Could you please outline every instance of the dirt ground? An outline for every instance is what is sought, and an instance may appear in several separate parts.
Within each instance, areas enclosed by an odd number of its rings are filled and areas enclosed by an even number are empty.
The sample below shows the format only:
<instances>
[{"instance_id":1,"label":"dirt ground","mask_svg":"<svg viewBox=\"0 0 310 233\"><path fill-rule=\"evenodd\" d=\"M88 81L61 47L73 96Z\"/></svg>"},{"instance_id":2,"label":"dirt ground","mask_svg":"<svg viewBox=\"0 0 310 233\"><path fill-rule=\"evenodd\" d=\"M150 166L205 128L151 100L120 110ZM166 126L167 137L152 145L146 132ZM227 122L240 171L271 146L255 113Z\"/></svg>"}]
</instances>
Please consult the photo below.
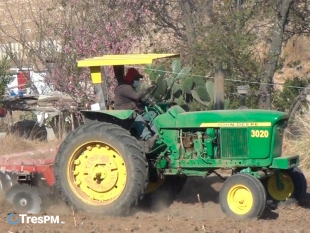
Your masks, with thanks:
<instances>
[{"instance_id":1,"label":"dirt ground","mask_svg":"<svg viewBox=\"0 0 310 233\"><path fill-rule=\"evenodd\" d=\"M222 212L218 200L218 193L223 182L218 178L214 176L203 179L192 178L188 180L183 190L179 195L176 201L169 207L163 207L155 212L151 209L147 210L136 209L135 213L132 216L119 218L113 217L90 216L83 213L73 213L70 208L62 204L57 204L50 207L45 213L48 215L59 215L61 221L66 222L62 225L48 224L44 225L36 224L20 224L13 226L8 223L7 216L13 210L5 203L1 203L0 225L1 232L56 232L81 232L85 233L106 232L147 232L149 233L162 232L234 232L238 233L245 232L295 232L293 233L309 232L310 226L310 189L308 189L307 198L303 206L298 206L291 204L284 206L280 206L275 210L267 208L261 219L257 220L253 220L239 221L228 218ZM202 203L198 202L197 195L198 193ZM310 173L308 172L308 178L310 181Z\"/></svg>"},{"instance_id":2,"label":"dirt ground","mask_svg":"<svg viewBox=\"0 0 310 233\"><path fill-rule=\"evenodd\" d=\"M163 206L158 210L137 208L132 216L128 217L113 217L93 216L83 213L75 213L68 207L61 203L52 205L46 212L37 216L50 215L59 215L64 224L25 224L9 225L7 218L8 214L13 212L11 206L4 202L0 202L0 228L1 232L15 233L28 232L58 232L81 232L85 233L106 232L146 232L150 233L161 232L187 232L233 232L238 233L249 232L291 232L298 233L305 232L310 232L310 187L308 190L307 197L302 206L298 206L293 203L288 205L283 205L278 207L274 210L268 207L260 220L249 220L243 221L230 219L222 213L218 200L218 194L223 182L222 180L215 176L211 176L204 179L200 178L190 178L176 200L172 205L167 207ZM310 185L310 171L305 171L308 181ZM197 194L199 194L201 202L198 201Z\"/></svg>"}]
</instances>

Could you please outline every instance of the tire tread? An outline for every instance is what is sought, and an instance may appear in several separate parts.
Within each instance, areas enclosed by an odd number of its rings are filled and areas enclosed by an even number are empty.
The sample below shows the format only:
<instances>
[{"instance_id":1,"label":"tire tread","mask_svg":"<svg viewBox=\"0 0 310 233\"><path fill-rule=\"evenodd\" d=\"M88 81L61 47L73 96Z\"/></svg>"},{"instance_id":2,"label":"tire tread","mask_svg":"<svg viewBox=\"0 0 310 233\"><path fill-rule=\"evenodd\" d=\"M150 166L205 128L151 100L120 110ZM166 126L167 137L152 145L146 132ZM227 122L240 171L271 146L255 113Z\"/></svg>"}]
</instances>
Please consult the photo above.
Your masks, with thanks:
<instances>
[{"instance_id":1,"label":"tire tread","mask_svg":"<svg viewBox=\"0 0 310 233\"><path fill-rule=\"evenodd\" d=\"M70 133L60 146L55 162L55 171L56 187L60 193L62 200L66 203L73 206L77 211L84 211L96 214L105 214L117 216L128 214L129 210L133 205L137 204L141 197L145 192L148 182L148 164L142 149L139 145L137 140L133 137L132 137L128 131L116 125L110 123L96 122L91 122L78 128L74 131ZM122 196L127 199L120 201L124 204L119 204L118 200L112 203L113 208L106 208L102 207L97 209L89 208L83 202L79 207L70 195L63 187L64 183L61 176L62 173L61 168L65 157L71 156L66 154L66 150L71 147L75 140L85 135L89 135L91 134L95 134L102 137L97 140L104 139L105 135L115 138L118 142L122 144L123 148L126 148L126 155L121 155L128 157L132 164L134 169L132 170L133 174L128 174L128 179L127 183L134 182L130 187L130 194Z\"/></svg>"}]
</instances>

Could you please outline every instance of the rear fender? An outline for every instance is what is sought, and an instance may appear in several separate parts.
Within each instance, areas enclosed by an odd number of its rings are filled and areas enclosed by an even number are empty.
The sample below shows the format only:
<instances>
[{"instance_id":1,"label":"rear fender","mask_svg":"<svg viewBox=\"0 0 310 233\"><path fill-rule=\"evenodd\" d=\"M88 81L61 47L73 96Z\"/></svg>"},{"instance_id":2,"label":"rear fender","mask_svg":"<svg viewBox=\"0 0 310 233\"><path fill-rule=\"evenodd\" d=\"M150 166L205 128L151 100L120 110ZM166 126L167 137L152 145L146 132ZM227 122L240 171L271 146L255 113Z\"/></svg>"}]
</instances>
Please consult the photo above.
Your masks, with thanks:
<instances>
[{"instance_id":1,"label":"rear fender","mask_svg":"<svg viewBox=\"0 0 310 233\"><path fill-rule=\"evenodd\" d=\"M118 125L128 130L130 130L131 127L134 120L136 116L136 112L133 110L98 110L94 111L90 110L84 110L80 112L83 115L85 123L90 122L96 121L103 122L111 123L117 125Z\"/></svg>"}]
</instances>

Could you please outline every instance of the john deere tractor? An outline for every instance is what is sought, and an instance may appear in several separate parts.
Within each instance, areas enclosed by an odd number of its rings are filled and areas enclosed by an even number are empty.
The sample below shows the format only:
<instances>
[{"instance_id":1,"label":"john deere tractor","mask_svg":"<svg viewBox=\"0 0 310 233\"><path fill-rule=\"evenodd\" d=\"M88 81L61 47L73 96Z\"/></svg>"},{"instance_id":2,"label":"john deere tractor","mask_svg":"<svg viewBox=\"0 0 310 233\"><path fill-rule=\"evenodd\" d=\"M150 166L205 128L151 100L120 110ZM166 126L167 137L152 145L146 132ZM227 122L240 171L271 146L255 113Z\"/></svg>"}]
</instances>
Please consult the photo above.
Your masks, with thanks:
<instances>
[{"instance_id":1,"label":"john deere tractor","mask_svg":"<svg viewBox=\"0 0 310 233\"><path fill-rule=\"evenodd\" d=\"M241 219L254 218L260 217L265 209L267 201L284 202L290 199L301 201L306 194L307 184L305 177L299 167L299 155L282 157L282 140L288 117L285 113L265 110L217 110L188 112L178 105L167 102L155 102L152 97L157 85L151 85L143 94L143 110L153 119L149 120L158 133L158 138L153 148L148 148L144 142L137 137L132 127L137 112L130 110L86 110L82 112L85 122L82 126L70 133L62 143L56 156L55 171L56 185L64 201L79 210L95 214L101 214L118 216L128 214L133 207L146 198L152 200L152 194L162 189L170 190L171 195L166 198L173 198L183 187L188 177L206 177L220 169L231 169L232 175L224 182L219 194L219 202L223 212L230 216ZM101 85L103 81L100 70L100 66L109 66L151 64L154 59L178 57L178 54L131 54L129 55L109 55L91 58L78 61L78 67L90 67L92 82L96 85Z\"/></svg>"}]
</instances>

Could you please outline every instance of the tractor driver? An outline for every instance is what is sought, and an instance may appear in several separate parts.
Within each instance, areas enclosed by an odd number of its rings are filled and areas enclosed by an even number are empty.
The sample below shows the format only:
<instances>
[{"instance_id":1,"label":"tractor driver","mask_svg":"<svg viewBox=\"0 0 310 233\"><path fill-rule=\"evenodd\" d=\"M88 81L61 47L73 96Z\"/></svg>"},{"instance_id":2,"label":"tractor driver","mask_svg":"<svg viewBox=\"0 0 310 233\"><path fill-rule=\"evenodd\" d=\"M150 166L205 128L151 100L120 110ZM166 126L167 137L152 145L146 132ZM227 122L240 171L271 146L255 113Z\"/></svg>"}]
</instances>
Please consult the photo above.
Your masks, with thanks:
<instances>
[{"instance_id":1,"label":"tractor driver","mask_svg":"<svg viewBox=\"0 0 310 233\"><path fill-rule=\"evenodd\" d=\"M136 103L140 101L143 91L137 93L135 89L139 86L139 80L144 77L134 68L129 68L124 79L118 79L118 85L115 90L114 105L114 110L134 110L139 111L138 107L137 107ZM141 138L147 142L149 147L153 148L154 145L157 138L157 133L153 137L149 130L146 126L143 117L138 113L132 126L136 129L138 134Z\"/></svg>"}]
</instances>

